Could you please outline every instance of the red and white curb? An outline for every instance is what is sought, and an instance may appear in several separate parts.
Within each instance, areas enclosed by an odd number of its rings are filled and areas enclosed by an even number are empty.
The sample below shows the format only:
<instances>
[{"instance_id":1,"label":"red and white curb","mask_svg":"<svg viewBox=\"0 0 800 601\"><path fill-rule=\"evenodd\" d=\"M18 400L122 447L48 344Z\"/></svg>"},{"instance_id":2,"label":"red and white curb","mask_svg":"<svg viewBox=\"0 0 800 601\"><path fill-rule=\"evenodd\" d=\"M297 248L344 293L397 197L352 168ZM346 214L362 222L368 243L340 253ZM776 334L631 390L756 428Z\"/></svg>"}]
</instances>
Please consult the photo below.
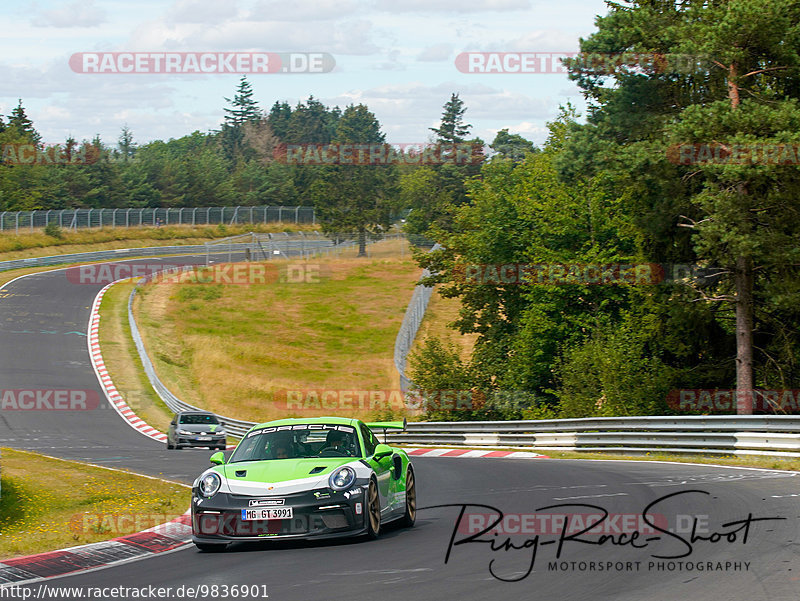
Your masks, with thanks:
<instances>
[{"instance_id":1,"label":"red and white curb","mask_svg":"<svg viewBox=\"0 0 800 601\"><path fill-rule=\"evenodd\" d=\"M406 448L408 455L412 457L435 457L478 458L500 458L523 459L529 459L550 458L547 456L525 451L520 452L512 451L498 451L471 449L442 449L420 448Z\"/></svg>"},{"instance_id":2,"label":"red and white curb","mask_svg":"<svg viewBox=\"0 0 800 601\"><path fill-rule=\"evenodd\" d=\"M146 436L163 443L167 442L167 436L149 425L136 415L117 390L107 371L102 355L99 342L99 327L100 319L99 308L103 297L108 289L117 282L112 282L103 288L97 295L91 308L88 331L88 346L92 365L103 390L110 404L129 425Z\"/></svg>"},{"instance_id":3,"label":"red and white curb","mask_svg":"<svg viewBox=\"0 0 800 601\"><path fill-rule=\"evenodd\" d=\"M191 542L191 518L188 512L175 520L140 532L105 541L34 555L4 560L0 562L0 589L32 583L51 578L99 569L178 549Z\"/></svg>"}]
</instances>

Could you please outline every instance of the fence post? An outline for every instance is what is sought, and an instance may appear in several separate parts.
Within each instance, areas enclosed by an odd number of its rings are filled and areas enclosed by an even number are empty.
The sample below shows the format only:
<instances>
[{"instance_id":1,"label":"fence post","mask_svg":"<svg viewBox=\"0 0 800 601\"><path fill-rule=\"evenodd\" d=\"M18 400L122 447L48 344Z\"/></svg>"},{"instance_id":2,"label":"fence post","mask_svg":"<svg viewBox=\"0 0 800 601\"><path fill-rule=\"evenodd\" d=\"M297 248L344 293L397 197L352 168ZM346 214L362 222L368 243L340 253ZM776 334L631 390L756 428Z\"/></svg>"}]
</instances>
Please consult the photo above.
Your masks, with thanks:
<instances>
[{"instance_id":1,"label":"fence post","mask_svg":"<svg viewBox=\"0 0 800 601\"><path fill-rule=\"evenodd\" d=\"M112 228L115 228L116 226L116 214L118 210L118 208L114 208L112 212Z\"/></svg>"},{"instance_id":2,"label":"fence post","mask_svg":"<svg viewBox=\"0 0 800 601\"><path fill-rule=\"evenodd\" d=\"M192 225L194 226L196 222L196 214L197 208L195 207L192 212Z\"/></svg>"},{"instance_id":3,"label":"fence post","mask_svg":"<svg viewBox=\"0 0 800 601\"><path fill-rule=\"evenodd\" d=\"M30 231L33 232L33 230L34 216L36 211L34 210L30 212Z\"/></svg>"},{"instance_id":4,"label":"fence post","mask_svg":"<svg viewBox=\"0 0 800 601\"><path fill-rule=\"evenodd\" d=\"M282 214L283 206L279 206L278 208L279 212L278 217L279 217L278 222L281 223L282 223Z\"/></svg>"}]
</instances>

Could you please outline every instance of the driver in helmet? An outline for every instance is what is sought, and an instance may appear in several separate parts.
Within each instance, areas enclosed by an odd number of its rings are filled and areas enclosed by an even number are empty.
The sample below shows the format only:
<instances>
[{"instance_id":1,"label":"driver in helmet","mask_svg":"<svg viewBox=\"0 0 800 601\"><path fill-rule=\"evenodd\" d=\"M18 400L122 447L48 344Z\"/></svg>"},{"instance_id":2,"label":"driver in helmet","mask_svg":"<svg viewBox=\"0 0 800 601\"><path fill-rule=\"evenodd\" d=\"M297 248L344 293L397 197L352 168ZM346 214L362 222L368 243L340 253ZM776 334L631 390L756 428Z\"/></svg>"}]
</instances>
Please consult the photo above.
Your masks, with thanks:
<instances>
[{"instance_id":1,"label":"driver in helmet","mask_svg":"<svg viewBox=\"0 0 800 601\"><path fill-rule=\"evenodd\" d=\"M346 437L345 433L337 430L330 430L326 436L326 441L320 451L321 452L330 450L337 451L344 455L350 454L346 447Z\"/></svg>"}]
</instances>

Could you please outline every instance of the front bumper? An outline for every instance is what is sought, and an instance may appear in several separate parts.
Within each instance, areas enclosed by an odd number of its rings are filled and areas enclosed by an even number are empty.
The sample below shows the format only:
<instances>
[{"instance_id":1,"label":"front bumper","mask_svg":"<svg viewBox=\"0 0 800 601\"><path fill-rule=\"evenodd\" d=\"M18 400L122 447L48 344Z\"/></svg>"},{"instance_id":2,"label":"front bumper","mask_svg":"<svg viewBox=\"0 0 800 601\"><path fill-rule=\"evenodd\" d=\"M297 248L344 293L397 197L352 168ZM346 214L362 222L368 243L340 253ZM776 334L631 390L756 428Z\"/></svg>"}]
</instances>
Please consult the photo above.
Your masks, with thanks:
<instances>
[{"instance_id":1,"label":"front bumper","mask_svg":"<svg viewBox=\"0 0 800 601\"><path fill-rule=\"evenodd\" d=\"M203 434L199 435L179 435L176 439L176 444L182 447L225 447L227 444L226 439L226 435L214 435ZM198 440L198 438L211 438L208 440Z\"/></svg>"},{"instance_id":2,"label":"front bumper","mask_svg":"<svg viewBox=\"0 0 800 601\"><path fill-rule=\"evenodd\" d=\"M213 543L275 539L298 539L357 535L367 531L366 486L356 482L348 491L338 492L326 488L283 496L254 496L219 493L209 499L202 499L194 489L191 509L193 543ZM257 520L242 520L242 510L255 509L259 507L292 507L293 517L289 519ZM250 505L259 501L264 505Z\"/></svg>"}]
</instances>

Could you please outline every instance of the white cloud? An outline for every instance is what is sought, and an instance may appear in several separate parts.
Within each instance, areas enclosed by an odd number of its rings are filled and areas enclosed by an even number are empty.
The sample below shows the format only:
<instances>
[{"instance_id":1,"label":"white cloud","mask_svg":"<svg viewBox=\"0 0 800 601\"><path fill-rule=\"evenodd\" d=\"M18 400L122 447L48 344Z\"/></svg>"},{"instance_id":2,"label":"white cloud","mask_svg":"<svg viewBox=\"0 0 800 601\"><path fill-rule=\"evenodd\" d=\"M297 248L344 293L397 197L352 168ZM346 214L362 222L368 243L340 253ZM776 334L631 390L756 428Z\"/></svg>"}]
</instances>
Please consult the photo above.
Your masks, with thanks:
<instances>
[{"instance_id":1,"label":"white cloud","mask_svg":"<svg viewBox=\"0 0 800 601\"><path fill-rule=\"evenodd\" d=\"M427 62L446 61L452 54L452 45L445 43L426 47L417 57L416 61Z\"/></svg>"},{"instance_id":2,"label":"white cloud","mask_svg":"<svg viewBox=\"0 0 800 601\"><path fill-rule=\"evenodd\" d=\"M361 19L340 22L335 24L320 22L309 23L301 27L287 27L285 23L274 22L232 21L210 28L196 24L170 24L162 20L151 21L140 25L133 32L124 49L146 51L166 50L203 51L248 51L252 50L310 52L328 52L332 54L367 55L376 53L379 49L373 38L378 37L371 22Z\"/></svg>"},{"instance_id":3,"label":"white cloud","mask_svg":"<svg viewBox=\"0 0 800 601\"><path fill-rule=\"evenodd\" d=\"M94 5L94 0L78 0L59 8L42 11L34 15L30 22L32 26L39 27L71 28L84 27L95 27L107 21L106 12Z\"/></svg>"},{"instance_id":4,"label":"white cloud","mask_svg":"<svg viewBox=\"0 0 800 601\"><path fill-rule=\"evenodd\" d=\"M359 12L359 3L354 0L294 0L288 3L282 0L262 0L254 6L249 18L258 21L295 22L305 22L339 20L345 17Z\"/></svg>"},{"instance_id":5,"label":"white cloud","mask_svg":"<svg viewBox=\"0 0 800 601\"><path fill-rule=\"evenodd\" d=\"M180 23L214 25L224 22L236 17L238 12L238 6L236 0L227 0L223 2L203 0L178 0L167 13L164 21L171 25Z\"/></svg>"},{"instance_id":6,"label":"white cloud","mask_svg":"<svg viewBox=\"0 0 800 601\"><path fill-rule=\"evenodd\" d=\"M378 9L390 12L423 12L428 13L433 12L460 13L493 12L526 10L530 8L530 0L400 0L378 0L375 5Z\"/></svg>"}]
</instances>

